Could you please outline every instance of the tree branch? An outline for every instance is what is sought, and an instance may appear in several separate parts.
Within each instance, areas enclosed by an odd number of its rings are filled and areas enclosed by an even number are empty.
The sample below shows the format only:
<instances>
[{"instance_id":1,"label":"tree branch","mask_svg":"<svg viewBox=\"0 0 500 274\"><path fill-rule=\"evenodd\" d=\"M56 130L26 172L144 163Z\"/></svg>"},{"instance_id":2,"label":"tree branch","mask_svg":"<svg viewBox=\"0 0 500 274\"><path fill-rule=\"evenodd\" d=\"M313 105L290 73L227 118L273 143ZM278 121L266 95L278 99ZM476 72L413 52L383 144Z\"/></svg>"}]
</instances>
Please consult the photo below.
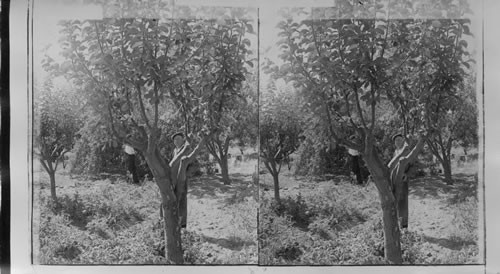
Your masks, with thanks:
<instances>
[{"instance_id":1,"label":"tree branch","mask_svg":"<svg viewBox=\"0 0 500 274\"><path fill-rule=\"evenodd\" d=\"M149 120L147 116L144 104L142 97L142 91L141 86L137 83L135 83L135 87L138 93L137 95L140 108L140 113L148 129L152 129L151 125L149 124Z\"/></svg>"},{"instance_id":2,"label":"tree branch","mask_svg":"<svg viewBox=\"0 0 500 274\"><path fill-rule=\"evenodd\" d=\"M357 111L360 117L360 119L364 128L367 129L368 129L367 125L364 119L363 112L360 103L358 91L358 88L355 81L353 84L352 82L352 87L354 92L356 104Z\"/></svg>"}]
</instances>

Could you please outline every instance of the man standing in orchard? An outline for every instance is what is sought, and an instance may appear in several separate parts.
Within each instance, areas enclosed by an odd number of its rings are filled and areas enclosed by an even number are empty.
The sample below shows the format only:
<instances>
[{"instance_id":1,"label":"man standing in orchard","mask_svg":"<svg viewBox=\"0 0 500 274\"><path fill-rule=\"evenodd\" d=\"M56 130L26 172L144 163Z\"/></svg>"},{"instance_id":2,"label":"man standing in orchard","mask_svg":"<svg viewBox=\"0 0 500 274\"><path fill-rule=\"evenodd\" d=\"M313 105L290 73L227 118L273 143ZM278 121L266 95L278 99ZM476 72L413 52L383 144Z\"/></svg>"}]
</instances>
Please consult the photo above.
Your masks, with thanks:
<instances>
[{"instance_id":1,"label":"man standing in orchard","mask_svg":"<svg viewBox=\"0 0 500 274\"><path fill-rule=\"evenodd\" d=\"M182 228L187 228L187 171L188 167L194 160L196 155L205 143L208 135L201 138L201 141L192 151L189 143L185 138L183 132L179 132L172 135L172 139L174 143L175 147L173 152L172 159L169 164L172 169L172 176L176 176L171 180L177 183L174 189L177 198L179 222ZM160 218L163 218L163 204L160 209Z\"/></svg>"},{"instance_id":2,"label":"man standing in orchard","mask_svg":"<svg viewBox=\"0 0 500 274\"><path fill-rule=\"evenodd\" d=\"M395 147L394 155L388 165L390 171L391 181L393 188L393 192L396 198L398 210L397 210L401 228L408 228L408 197L409 193L408 180L408 173L414 161L423 147L426 133L423 130L419 132L419 138L413 149L410 148L406 141L405 137L400 133L396 134L392 137Z\"/></svg>"},{"instance_id":3,"label":"man standing in orchard","mask_svg":"<svg viewBox=\"0 0 500 274\"><path fill-rule=\"evenodd\" d=\"M125 154L126 152L127 157L126 162L127 160L127 168L130 173L132 177L134 185L135 184L139 184L139 178L137 173L136 162L135 164L136 160L135 154L136 156L136 151L130 146L124 143L123 147Z\"/></svg>"},{"instance_id":4,"label":"man standing in orchard","mask_svg":"<svg viewBox=\"0 0 500 274\"><path fill-rule=\"evenodd\" d=\"M350 168L351 166L351 172L355 174L358 186L359 185L363 185L364 179L361 172L362 162L359 151L356 150L351 148L348 148L348 153L350 156L351 163ZM357 135L352 135L349 139L354 143L358 144L359 143L359 139Z\"/></svg>"},{"instance_id":5,"label":"man standing in orchard","mask_svg":"<svg viewBox=\"0 0 500 274\"><path fill-rule=\"evenodd\" d=\"M175 191L181 195L177 195L178 198L180 223L182 228L186 228L187 222L187 180L186 176L188 156L182 154L190 153L191 151L190 145L188 141L184 139L184 135L181 131L172 135L172 140L175 146L172 156L172 161L168 164L174 169L172 170L177 170L178 181Z\"/></svg>"}]
</instances>

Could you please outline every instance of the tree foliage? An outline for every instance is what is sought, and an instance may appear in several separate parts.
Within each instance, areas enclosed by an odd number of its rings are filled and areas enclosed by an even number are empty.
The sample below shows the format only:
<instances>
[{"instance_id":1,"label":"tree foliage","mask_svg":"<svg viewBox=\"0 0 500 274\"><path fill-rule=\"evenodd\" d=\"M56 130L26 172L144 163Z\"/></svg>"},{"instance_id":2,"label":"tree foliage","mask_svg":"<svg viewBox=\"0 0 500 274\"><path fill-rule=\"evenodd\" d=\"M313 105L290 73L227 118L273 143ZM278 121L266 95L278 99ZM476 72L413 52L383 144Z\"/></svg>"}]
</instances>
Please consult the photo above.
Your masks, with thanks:
<instances>
[{"instance_id":1,"label":"tree foliage","mask_svg":"<svg viewBox=\"0 0 500 274\"><path fill-rule=\"evenodd\" d=\"M257 128L258 124L257 115L258 108L257 99L256 79L255 74L248 73L246 81L242 84L239 96L231 98L231 101L227 99L225 101L228 109L224 111L218 120L217 125L214 125L217 129L215 134L208 140L207 145L208 150L216 160L221 168L222 180L225 184L230 184L228 165L229 149L230 145L237 145L241 148L247 145L255 145L258 132Z\"/></svg>"},{"instance_id":2,"label":"tree foliage","mask_svg":"<svg viewBox=\"0 0 500 274\"><path fill-rule=\"evenodd\" d=\"M478 114L475 90L475 82L474 77L465 77L463 82L457 85L457 90L454 95L447 98L436 104L436 108L432 115L431 119L435 128L435 134L429 139L427 143L431 151L442 165L444 173L444 180L449 184L453 184L451 165L452 154L451 151L452 147L459 145L466 149L470 147L477 147L478 143Z\"/></svg>"},{"instance_id":3,"label":"tree foliage","mask_svg":"<svg viewBox=\"0 0 500 274\"><path fill-rule=\"evenodd\" d=\"M290 155L296 151L300 144L300 135L302 131L301 119L296 109L297 105L296 97L293 90L288 88L280 89L271 84L268 90L263 95L263 99L261 105L259 121L260 143L260 154L266 167L273 177L274 185L275 199L280 202L279 187L279 181L278 177L283 164L290 161Z\"/></svg>"},{"instance_id":4,"label":"tree foliage","mask_svg":"<svg viewBox=\"0 0 500 274\"><path fill-rule=\"evenodd\" d=\"M66 87L60 88L55 86L49 79L42 86L37 88L34 107L34 142L35 154L39 159L40 163L50 177L52 199L57 205L57 199L55 187L55 173L60 163L64 162L64 155L72 149L81 123L81 118L79 114L80 105L78 100L74 100L74 93Z\"/></svg>"}]
</instances>

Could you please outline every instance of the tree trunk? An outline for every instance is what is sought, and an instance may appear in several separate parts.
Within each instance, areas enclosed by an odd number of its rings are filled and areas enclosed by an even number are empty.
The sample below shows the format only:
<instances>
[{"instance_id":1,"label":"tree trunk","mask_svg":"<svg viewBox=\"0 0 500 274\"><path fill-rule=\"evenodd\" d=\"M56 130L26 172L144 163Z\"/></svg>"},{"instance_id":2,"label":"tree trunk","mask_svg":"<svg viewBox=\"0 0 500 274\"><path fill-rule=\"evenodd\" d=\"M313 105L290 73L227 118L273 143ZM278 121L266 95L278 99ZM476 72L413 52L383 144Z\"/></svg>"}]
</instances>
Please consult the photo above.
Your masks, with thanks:
<instances>
[{"instance_id":1,"label":"tree trunk","mask_svg":"<svg viewBox=\"0 0 500 274\"><path fill-rule=\"evenodd\" d=\"M49 176L50 180L50 187L51 197L56 207L60 206L59 205L56 192L55 172L56 171L48 171Z\"/></svg>"},{"instance_id":2,"label":"tree trunk","mask_svg":"<svg viewBox=\"0 0 500 274\"><path fill-rule=\"evenodd\" d=\"M164 227L165 253L165 257L170 264L184 264L182 245L181 236L181 226L179 225L178 206L176 201L170 200L163 195L162 196Z\"/></svg>"},{"instance_id":3,"label":"tree trunk","mask_svg":"<svg viewBox=\"0 0 500 274\"><path fill-rule=\"evenodd\" d=\"M445 181L447 185L452 185L453 183L451 166L451 162L449 158L445 158L442 162L443 171L444 175L444 181Z\"/></svg>"},{"instance_id":4,"label":"tree trunk","mask_svg":"<svg viewBox=\"0 0 500 274\"><path fill-rule=\"evenodd\" d=\"M266 167L272 176L273 177L274 187L274 194L276 202L280 202L279 183L279 169L276 168L276 162L271 158L269 157L264 160L264 163Z\"/></svg>"},{"instance_id":5,"label":"tree trunk","mask_svg":"<svg viewBox=\"0 0 500 274\"><path fill-rule=\"evenodd\" d=\"M379 192L382 207L383 215L384 242L385 255L385 259L390 262L394 264L402 264L402 258L400 240L400 231L398 223L397 213L396 206L396 201L393 195L389 193L385 193Z\"/></svg>"},{"instance_id":6,"label":"tree trunk","mask_svg":"<svg viewBox=\"0 0 500 274\"><path fill-rule=\"evenodd\" d=\"M401 228L406 228L408 227L409 207L409 191L408 180L406 179L395 183L396 192L395 190L396 196L398 219L400 222Z\"/></svg>"},{"instance_id":7,"label":"tree trunk","mask_svg":"<svg viewBox=\"0 0 500 274\"><path fill-rule=\"evenodd\" d=\"M402 264L402 257L400 239L400 229L398 223L398 207L396 198L391 183L389 170L373 151L372 154L364 159L379 193L379 197L381 202L384 238L384 255L386 260L393 264Z\"/></svg>"},{"instance_id":8,"label":"tree trunk","mask_svg":"<svg viewBox=\"0 0 500 274\"><path fill-rule=\"evenodd\" d=\"M278 202L280 202L279 182L279 174L277 173L272 173L272 175L274 183L274 192L275 200Z\"/></svg>"},{"instance_id":9,"label":"tree trunk","mask_svg":"<svg viewBox=\"0 0 500 274\"><path fill-rule=\"evenodd\" d=\"M49 160L45 160L39 159L39 161L42 166L49 176L50 182L51 199L56 207L56 209L59 205L57 197L56 190L55 174L56 170L52 164L53 163Z\"/></svg>"},{"instance_id":10,"label":"tree trunk","mask_svg":"<svg viewBox=\"0 0 500 274\"><path fill-rule=\"evenodd\" d=\"M224 156L221 156L220 166L221 170L222 180L225 186L226 185L230 185L231 182L229 177L228 166L228 159L227 155L222 155Z\"/></svg>"},{"instance_id":11,"label":"tree trunk","mask_svg":"<svg viewBox=\"0 0 500 274\"><path fill-rule=\"evenodd\" d=\"M180 224L178 203L179 197L176 196L175 190L177 173L168 168L168 164L161 157L158 151L156 150L152 152L145 153L145 158L148 165L152 172L156 182L160 190L162 201L164 224L165 252L165 257L170 264L184 264L181 237L181 228Z\"/></svg>"}]
</instances>

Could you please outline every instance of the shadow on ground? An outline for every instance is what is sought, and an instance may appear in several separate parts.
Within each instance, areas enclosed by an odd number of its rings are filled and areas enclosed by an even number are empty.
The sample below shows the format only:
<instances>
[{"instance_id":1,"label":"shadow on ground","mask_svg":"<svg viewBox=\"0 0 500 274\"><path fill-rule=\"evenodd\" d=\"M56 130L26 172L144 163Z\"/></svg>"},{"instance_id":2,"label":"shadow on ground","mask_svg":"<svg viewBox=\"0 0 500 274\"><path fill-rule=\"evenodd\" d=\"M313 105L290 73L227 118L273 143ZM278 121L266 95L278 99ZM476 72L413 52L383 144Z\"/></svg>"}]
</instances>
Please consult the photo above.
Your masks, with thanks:
<instances>
[{"instance_id":1,"label":"shadow on ground","mask_svg":"<svg viewBox=\"0 0 500 274\"><path fill-rule=\"evenodd\" d=\"M257 185L253 184L251 174L234 173L229 175L231 180L231 185L225 185L223 184L220 176L215 175L209 176L204 176L193 178L188 182L189 194L194 196L197 198L201 198L206 197L215 198L223 194L225 197L224 203L231 204L242 202L246 197L255 196L256 199L258 187Z\"/></svg>"},{"instance_id":2,"label":"shadow on ground","mask_svg":"<svg viewBox=\"0 0 500 274\"><path fill-rule=\"evenodd\" d=\"M230 249L234 251L240 251L246 246L255 245L255 242L251 241L247 241L238 237L229 237L229 239L223 238L216 238L207 236L203 236L203 240L209 243L216 244L224 248Z\"/></svg>"},{"instance_id":3,"label":"shadow on ground","mask_svg":"<svg viewBox=\"0 0 500 274\"><path fill-rule=\"evenodd\" d=\"M460 173L453 175L454 182L453 185L448 185L443 181L441 177L435 176L430 176L414 179L409 183L410 194L414 195L421 199L426 198L440 198L443 194L448 196L447 203L455 203L464 200L468 197L477 197L477 178L473 175Z\"/></svg>"},{"instance_id":4,"label":"shadow on ground","mask_svg":"<svg viewBox=\"0 0 500 274\"><path fill-rule=\"evenodd\" d=\"M466 241L462 239L458 238L455 239L441 238L432 237L424 235L423 238L426 241L430 243L436 244L442 247L449 249L456 250L460 250L465 246L471 245L475 245L476 243L472 241Z\"/></svg>"}]
</instances>

